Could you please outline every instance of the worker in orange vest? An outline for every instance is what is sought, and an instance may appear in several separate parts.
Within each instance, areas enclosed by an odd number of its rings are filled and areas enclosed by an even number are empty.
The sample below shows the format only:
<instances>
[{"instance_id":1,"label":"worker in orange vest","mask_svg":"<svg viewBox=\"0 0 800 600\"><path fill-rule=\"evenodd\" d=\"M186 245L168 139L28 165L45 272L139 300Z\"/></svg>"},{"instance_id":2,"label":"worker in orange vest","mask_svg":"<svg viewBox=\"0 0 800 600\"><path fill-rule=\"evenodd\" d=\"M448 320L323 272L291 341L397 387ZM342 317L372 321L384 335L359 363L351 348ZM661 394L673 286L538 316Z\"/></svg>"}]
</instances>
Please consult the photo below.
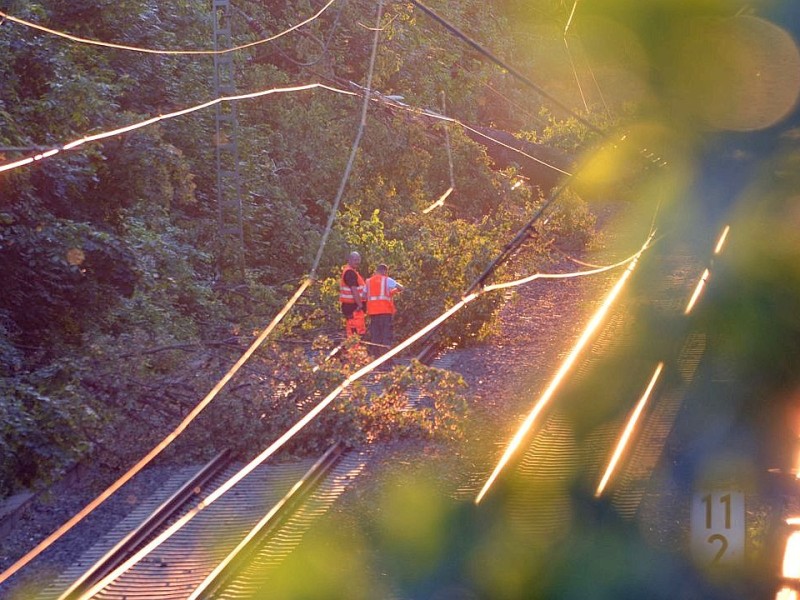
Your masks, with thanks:
<instances>
[{"instance_id":1,"label":"worker in orange vest","mask_svg":"<svg viewBox=\"0 0 800 600\"><path fill-rule=\"evenodd\" d=\"M384 264L380 264L373 275L366 281L367 297L367 315L369 315L370 349L373 355L379 356L392 347L393 343L393 316L396 312L393 296L405 288L388 275L388 267Z\"/></svg>"},{"instance_id":2,"label":"worker in orange vest","mask_svg":"<svg viewBox=\"0 0 800 600\"><path fill-rule=\"evenodd\" d=\"M364 335L366 331L365 304L366 300L366 282L357 270L362 258L358 252L352 251L348 257L348 262L343 268L340 283L340 294L339 298L342 312L346 320L345 326L347 338L353 335Z\"/></svg>"}]
</instances>

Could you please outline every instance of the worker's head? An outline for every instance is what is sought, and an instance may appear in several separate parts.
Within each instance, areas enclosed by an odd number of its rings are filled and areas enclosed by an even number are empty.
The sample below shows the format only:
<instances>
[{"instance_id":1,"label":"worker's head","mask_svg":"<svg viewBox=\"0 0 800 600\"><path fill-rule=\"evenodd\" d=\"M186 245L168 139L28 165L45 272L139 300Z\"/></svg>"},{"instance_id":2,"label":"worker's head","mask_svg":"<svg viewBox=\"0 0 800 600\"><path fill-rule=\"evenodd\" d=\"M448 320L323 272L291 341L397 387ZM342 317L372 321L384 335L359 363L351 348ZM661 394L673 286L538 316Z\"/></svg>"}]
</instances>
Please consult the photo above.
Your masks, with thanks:
<instances>
[{"instance_id":1,"label":"worker's head","mask_svg":"<svg viewBox=\"0 0 800 600\"><path fill-rule=\"evenodd\" d=\"M360 265L361 259L361 255L356 251L354 251L349 254L348 259L348 263L351 267L356 268Z\"/></svg>"},{"instance_id":2,"label":"worker's head","mask_svg":"<svg viewBox=\"0 0 800 600\"><path fill-rule=\"evenodd\" d=\"M388 273L388 268L386 264L379 264L376 269L376 273L380 275L387 275Z\"/></svg>"}]
</instances>

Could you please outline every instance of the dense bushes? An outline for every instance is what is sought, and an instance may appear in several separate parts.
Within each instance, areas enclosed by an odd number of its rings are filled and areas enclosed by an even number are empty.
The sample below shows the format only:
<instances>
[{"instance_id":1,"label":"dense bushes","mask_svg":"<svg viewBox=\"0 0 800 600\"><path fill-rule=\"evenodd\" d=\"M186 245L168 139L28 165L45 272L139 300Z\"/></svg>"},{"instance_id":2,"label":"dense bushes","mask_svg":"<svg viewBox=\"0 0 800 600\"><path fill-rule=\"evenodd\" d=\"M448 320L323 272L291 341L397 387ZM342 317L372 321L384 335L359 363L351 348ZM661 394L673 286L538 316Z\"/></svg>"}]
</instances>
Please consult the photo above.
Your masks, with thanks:
<instances>
[{"instance_id":1,"label":"dense bushes","mask_svg":"<svg viewBox=\"0 0 800 600\"><path fill-rule=\"evenodd\" d=\"M118 136L3 175L0 214L0 371L3 375L1 448L5 457L2 492L49 477L93 448L124 463L173 426L214 384L308 274L329 215L354 136L361 99L319 90L238 102L245 273L241 281L222 277L215 259L218 246L213 114L210 109ZM398 335L410 334L452 305L541 201L512 170L498 171L484 150L454 125L447 125L456 187L442 208L423 213L451 184L444 125L429 117L374 102L369 109L366 131L314 284L272 337L280 345L258 354L188 438L184 452L234 442L244 448L258 447L302 413L304 401L336 386L344 373L335 362L313 371L311 343L318 336L337 337L341 326L336 300L340 267L351 248L363 252L365 273L384 261L408 290L399 301ZM211 97L212 58L149 55L78 45L7 22L0 25L0 144L18 146L58 144L205 101ZM431 44L433 34L409 4L388 4L374 81L376 89L423 108L442 109L466 121L493 117L483 87L492 70L456 44ZM373 33L360 25L374 16L375 3L358 1L336 5L293 35L236 54L238 84L242 92L316 81L351 89L350 81L362 84ZM5 9L18 16L79 35L149 48L209 48L212 26L205 1L60 2L10 2ZM354 441L394 434L456 435L460 408L450 376L416 367L391 381L385 398L369 403L356 385L348 402L335 405L310 431L324 440L335 434ZM260 2L240 2L233 22L237 44L264 38L313 14L307 2L288 1L279 9ZM502 41L503 21L487 3L463 0L446 5L447 16L481 38ZM499 306L497 294L473 303L444 327L442 334L461 341L478 337ZM592 223L578 200L565 204L550 232L582 244ZM399 410L401 392L410 385L427 388L433 405L415 415ZM309 449L317 442L309 436L294 449Z\"/></svg>"}]
</instances>

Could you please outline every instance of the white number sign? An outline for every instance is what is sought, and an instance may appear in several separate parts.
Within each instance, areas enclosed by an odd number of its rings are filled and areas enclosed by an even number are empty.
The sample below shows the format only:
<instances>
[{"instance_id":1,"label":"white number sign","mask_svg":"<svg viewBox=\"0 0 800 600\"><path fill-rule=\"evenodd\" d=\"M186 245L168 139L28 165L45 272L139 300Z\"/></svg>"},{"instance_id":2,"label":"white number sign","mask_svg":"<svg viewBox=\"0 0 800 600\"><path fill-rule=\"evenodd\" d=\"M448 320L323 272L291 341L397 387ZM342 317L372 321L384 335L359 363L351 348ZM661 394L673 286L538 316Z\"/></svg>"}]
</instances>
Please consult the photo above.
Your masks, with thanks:
<instances>
[{"instance_id":1,"label":"white number sign","mask_svg":"<svg viewBox=\"0 0 800 600\"><path fill-rule=\"evenodd\" d=\"M741 564L744 558L745 528L744 494L740 491L727 491L715 490L694 493L691 509L691 539L692 555L695 561L702 566L731 565Z\"/></svg>"}]
</instances>

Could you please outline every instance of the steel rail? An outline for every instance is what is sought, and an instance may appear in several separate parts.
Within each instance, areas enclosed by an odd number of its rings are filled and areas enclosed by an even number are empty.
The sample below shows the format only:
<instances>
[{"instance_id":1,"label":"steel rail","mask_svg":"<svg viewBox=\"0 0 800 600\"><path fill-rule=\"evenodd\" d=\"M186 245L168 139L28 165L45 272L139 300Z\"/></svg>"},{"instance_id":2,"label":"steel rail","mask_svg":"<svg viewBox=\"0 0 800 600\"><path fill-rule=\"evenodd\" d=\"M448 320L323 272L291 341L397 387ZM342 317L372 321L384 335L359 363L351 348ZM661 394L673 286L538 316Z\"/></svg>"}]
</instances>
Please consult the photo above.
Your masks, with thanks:
<instances>
[{"instance_id":1,"label":"steel rail","mask_svg":"<svg viewBox=\"0 0 800 600\"><path fill-rule=\"evenodd\" d=\"M238 545L189 596L189 600L213 597L217 594L233 579L237 576L262 544L265 538L294 513L305 499L330 472L339 461L345 451L344 445L337 441L309 469L303 476L247 534Z\"/></svg>"},{"instance_id":2,"label":"steel rail","mask_svg":"<svg viewBox=\"0 0 800 600\"><path fill-rule=\"evenodd\" d=\"M195 496L199 494L203 487L230 462L230 452L227 448L218 454L169 498L165 501L144 521L123 538L103 556L99 559L60 596L58 600L74 600L81 597L89 589L128 558L147 539L159 528L172 517Z\"/></svg>"}]
</instances>

